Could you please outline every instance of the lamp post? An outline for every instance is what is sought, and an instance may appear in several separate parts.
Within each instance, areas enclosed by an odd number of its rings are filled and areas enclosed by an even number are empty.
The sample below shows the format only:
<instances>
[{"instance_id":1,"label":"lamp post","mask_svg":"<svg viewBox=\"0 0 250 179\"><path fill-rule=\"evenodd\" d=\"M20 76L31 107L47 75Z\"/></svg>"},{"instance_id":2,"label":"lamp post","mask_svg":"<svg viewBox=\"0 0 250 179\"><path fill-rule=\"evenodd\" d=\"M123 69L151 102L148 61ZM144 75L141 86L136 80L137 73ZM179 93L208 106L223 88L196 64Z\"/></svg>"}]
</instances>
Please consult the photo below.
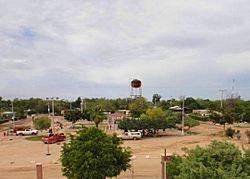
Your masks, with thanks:
<instances>
[{"instance_id":1,"label":"lamp post","mask_svg":"<svg viewBox=\"0 0 250 179\"><path fill-rule=\"evenodd\" d=\"M55 100L58 100L60 98L56 97L49 97L51 98L48 97L45 99L49 101L48 104L48 112L50 115L50 108L49 104L50 100L52 101L52 127L54 133L54 123L55 109Z\"/></svg>"},{"instance_id":2,"label":"lamp post","mask_svg":"<svg viewBox=\"0 0 250 179\"><path fill-rule=\"evenodd\" d=\"M134 169L133 160L137 159L136 158L136 156L134 154L131 158L131 178L134 179Z\"/></svg>"},{"instance_id":3,"label":"lamp post","mask_svg":"<svg viewBox=\"0 0 250 179\"><path fill-rule=\"evenodd\" d=\"M50 109L49 98L46 98L46 101L48 101L48 117L50 114Z\"/></svg>"}]
</instances>

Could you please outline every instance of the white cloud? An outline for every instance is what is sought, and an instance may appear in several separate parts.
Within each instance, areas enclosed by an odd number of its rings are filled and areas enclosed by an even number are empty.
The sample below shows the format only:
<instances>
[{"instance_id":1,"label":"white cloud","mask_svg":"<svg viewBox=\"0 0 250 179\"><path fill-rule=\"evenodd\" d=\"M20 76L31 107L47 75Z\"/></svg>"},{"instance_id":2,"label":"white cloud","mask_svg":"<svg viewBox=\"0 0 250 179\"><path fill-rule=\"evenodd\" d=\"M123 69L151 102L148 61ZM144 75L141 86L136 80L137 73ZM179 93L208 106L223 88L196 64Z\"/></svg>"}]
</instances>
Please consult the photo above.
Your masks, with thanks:
<instances>
[{"instance_id":1,"label":"white cloud","mask_svg":"<svg viewBox=\"0 0 250 179\"><path fill-rule=\"evenodd\" d=\"M216 93L218 88L228 86L227 82L236 77L243 83L247 83L243 79L249 75L248 60L250 53L250 39L249 35L250 25L248 8L250 4L247 0L236 1L232 0L214 1L216 0L198 1L194 0L186 1L159 0L153 1L108 1L54 0L50 1L32 0L12 0L6 1L0 0L0 87L0 94L7 97L32 96L47 96L51 93L66 97L79 96L85 96L124 97L129 95L129 80L136 78L143 80L144 93L148 98L158 91L165 97L189 94L198 97L217 97ZM15 88L15 84L19 84L19 88ZM246 99L250 97L244 93ZM239 84L240 87L246 84Z\"/></svg>"}]
</instances>

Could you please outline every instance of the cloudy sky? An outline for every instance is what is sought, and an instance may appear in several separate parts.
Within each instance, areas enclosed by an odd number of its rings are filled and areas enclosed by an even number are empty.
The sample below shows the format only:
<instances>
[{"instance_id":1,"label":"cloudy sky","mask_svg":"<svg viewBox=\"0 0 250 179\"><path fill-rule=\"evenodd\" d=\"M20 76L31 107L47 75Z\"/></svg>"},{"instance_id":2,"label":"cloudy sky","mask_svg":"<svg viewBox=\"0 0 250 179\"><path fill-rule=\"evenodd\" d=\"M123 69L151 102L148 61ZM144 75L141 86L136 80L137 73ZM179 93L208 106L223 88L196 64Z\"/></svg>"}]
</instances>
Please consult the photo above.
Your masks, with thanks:
<instances>
[{"instance_id":1,"label":"cloudy sky","mask_svg":"<svg viewBox=\"0 0 250 179\"><path fill-rule=\"evenodd\" d=\"M165 99L172 97L178 98L182 95L203 98L220 99L219 89L227 89L229 93L234 85L234 92L239 94L245 99L250 99L250 4L250 0L150 0L146 1L142 0L58 0L0 0L0 96L7 98L49 97L56 96L61 98L74 99L79 96L86 97L104 97L109 98L128 97L130 93L130 81L136 77L143 82L143 95L151 100L153 93L158 93Z\"/></svg>"}]
</instances>

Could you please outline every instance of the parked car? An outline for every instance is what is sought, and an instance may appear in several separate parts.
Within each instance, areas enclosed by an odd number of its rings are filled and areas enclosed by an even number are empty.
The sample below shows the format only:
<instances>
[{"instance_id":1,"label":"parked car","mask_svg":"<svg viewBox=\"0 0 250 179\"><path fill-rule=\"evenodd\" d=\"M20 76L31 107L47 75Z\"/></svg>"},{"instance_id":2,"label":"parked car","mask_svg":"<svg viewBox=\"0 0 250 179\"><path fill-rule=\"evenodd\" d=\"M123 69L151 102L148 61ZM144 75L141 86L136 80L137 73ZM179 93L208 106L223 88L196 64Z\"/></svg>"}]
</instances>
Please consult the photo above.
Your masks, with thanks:
<instances>
[{"instance_id":1,"label":"parked car","mask_svg":"<svg viewBox=\"0 0 250 179\"><path fill-rule=\"evenodd\" d=\"M16 133L16 135L37 135L38 134L38 130L29 128L27 129L21 130L17 130Z\"/></svg>"},{"instance_id":2,"label":"parked car","mask_svg":"<svg viewBox=\"0 0 250 179\"><path fill-rule=\"evenodd\" d=\"M130 132L126 132L121 135L118 135L118 137L124 140L129 139L138 140L136 139L141 139L142 137L142 136L141 132L134 132L128 131Z\"/></svg>"},{"instance_id":3,"label":"parked car","mask_svg":"<svg viewBox=\"0 0 250 179\"><path fill-rule=\"evenodd\" d=\"M49 144L58 142L63 141L64 141L66 137L64 137L66 136L62 133L58 134L53 134L47 137L42 138L42 141L46 144L48 144L49 142Z\"/></svg>"}]
</instances>

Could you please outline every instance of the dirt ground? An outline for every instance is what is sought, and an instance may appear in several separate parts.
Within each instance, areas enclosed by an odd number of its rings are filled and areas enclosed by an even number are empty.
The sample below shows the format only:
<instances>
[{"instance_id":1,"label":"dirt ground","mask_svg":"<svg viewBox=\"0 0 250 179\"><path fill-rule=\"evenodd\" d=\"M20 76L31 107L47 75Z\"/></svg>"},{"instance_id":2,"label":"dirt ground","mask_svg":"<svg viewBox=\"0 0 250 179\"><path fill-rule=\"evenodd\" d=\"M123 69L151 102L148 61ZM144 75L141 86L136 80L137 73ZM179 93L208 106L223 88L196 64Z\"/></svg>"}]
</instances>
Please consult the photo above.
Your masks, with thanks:
<instances>
[{"instance_id":1,"label":"dirt ground","mask_svg":"<svg viewBox=\"0 0 250 179\"><path fill-rule=\"evenodd\" d=\"M213 140L225 140L234 143L241 148L243 146L246 148L250 148L250 146L247 142L246 136L244 134L245 130L250 129L243 126L233 126L233 128L241 130L242 137L241 140L229 139L221 137L222 131L222 126L212 124L207 122L191 129L191 134L186 134L185 136L181 136L181 132L176 130L167 130L164 132L165 136L150 138L144 138L141 140L126 140L123 145L130 148L133 154L132 167L131 169L120 174L117 178L122 179L136 178L137 179L149 179L160 178L160 171L161 167L160 162L160 155L164 153L164 148L169 153L183 154L183 148L193 148L197 145L202 146L206 146ZM46 155L48 152L48 145L44 144L40 141L27 141L24 136L4 136L3 131L11 124L2 124L0 127L0 176L1 179L36 179L36 163L42 163L43 169L44 179L65 179L67 178L62 176L60 162L59 160L62 143L49 145L49 153L52 155ZM21 121L20 125L29 123L32 120Z\"/></svg>"}]
</instances>

